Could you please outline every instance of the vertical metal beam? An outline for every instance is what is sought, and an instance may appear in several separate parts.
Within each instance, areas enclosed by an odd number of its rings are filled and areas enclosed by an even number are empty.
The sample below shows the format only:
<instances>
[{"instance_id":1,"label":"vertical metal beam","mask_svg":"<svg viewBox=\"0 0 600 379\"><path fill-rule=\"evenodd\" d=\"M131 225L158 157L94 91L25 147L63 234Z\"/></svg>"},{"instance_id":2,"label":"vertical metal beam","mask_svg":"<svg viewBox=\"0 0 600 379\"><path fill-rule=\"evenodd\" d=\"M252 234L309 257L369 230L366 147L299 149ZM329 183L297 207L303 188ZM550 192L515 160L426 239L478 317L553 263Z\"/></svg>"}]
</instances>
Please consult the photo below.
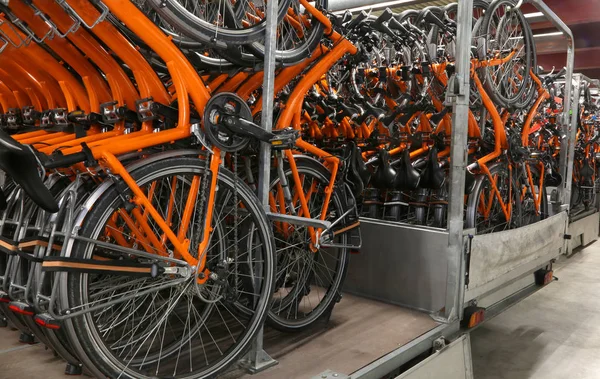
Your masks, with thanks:
<instances>
[{"instance_id":1,"label":"vertical metal beam","mask_svg":"<svg viewBox=\"0 0 600 379\"><path fill-rule=\"evenodd\" d=\"M567 208L570 202L571 182L568 172L573 169L568 165L569 155L563 152L571 151L570 147L574 146L569 137L571 134L570 128L575 124L570 124L571 118L571 103L572 83L574 64L574 40L572 32L564 22L541 0L528 0L528 2L535 6L554 26L566 36L567 40L567 55L565 81L565 88L563 110L561 121L563 136L561 143L561 153L559 162L560 172L564 179L563 185L558 187L559 195L563 210Z\"/></svg>"},{"instance_id":2,"label":"vertical metal beam","mask_svg":"<svg viewBox=\"0 0 600 379\"><path fill-rule=\"evenodd\" d=\"M278 1L268 1L266 12L266 27L265 50L264 67L263 92L263 100L261 116L261 125L264 130L271 131L273 127L273 108L276 54L277 47L276 44ZM269 144L261 143L259 159L258 197L267 211L268 209L268 196L270 176L271 150Z\"/></svg>"},{"instance_id":3,"label":"vertical metal beam","mask_svg":"<svg viewBox=\"0 0 600 379\"><path fill-rule=\"evenodd\" d=\"M447 88L451 93L453 101L452 122L450 181L450 190L448 220L448 242L447 259L448 271L445 312L443 316L447 321L453 321L459 318L462 308L461 293L464 293L464 276L463 229L465 178L468 154L467 150L470 79L472 24L473 0L463 0L458 2L457 37L457 44L455 88Z\"/></svg>"},{"instance_id":4,"label":"vertical metal beam","mask_svg":"<svg viewBox=\"0 0 600 379\"><path fill-rule=\"evenodd\" d=\"M566 124L564 129L563 140L567 146L564 149L561 142L561 169L564 159L565 168L564 175L562 171L563 178L563 187L562 185L563 195L562 199L563 208L570 210L570 202L572 187L572 180L574 160L574 153L576 140L578 111L579 111L580 92L582 81L582 74L574 74L572 81L565 81L565 88L572 88L572 98L565 95L564 102L570 104L570 114L565 115Z\"/></svg>"},{"instance_id":5,"label":"vertical metal beam","mask_svg":"<svg viewBox=\"0 0 600 379\"><path fill-rule=\"evenodd\" d=\"M273 108L276 55L277 48L276 44L277 26L278 1L271 0L266 3L266 23L265 46L263 90L263 99L261 119L261 127L270 132L273 128ZM262 327L257 335L251 349L246 356L242 359L240 363L249 372L253 374L264 370L277 364L278 362L269 356L263 349L263 329ZM257 189L257 195L265 210L268 211L269 204L268 200L271 165L271 149L269 144L265 143L261 143L259 155L259 167Z\"/></svg>"}]
</instances>

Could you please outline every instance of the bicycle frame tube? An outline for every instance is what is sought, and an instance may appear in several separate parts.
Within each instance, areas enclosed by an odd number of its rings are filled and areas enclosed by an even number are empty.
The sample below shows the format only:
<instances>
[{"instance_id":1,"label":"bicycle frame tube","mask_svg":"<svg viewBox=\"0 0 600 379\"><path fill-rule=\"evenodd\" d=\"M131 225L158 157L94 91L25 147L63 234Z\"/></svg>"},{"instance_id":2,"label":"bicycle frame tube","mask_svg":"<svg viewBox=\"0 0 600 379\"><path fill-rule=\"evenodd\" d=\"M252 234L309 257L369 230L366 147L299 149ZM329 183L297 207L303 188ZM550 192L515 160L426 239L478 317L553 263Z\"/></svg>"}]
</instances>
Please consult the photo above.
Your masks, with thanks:
<instances>
[{"instance_id":1,"label":"bicycle frame tube","mask_svg":"<svg viewBox=\"0 0 600 379\"><path fill-rule=\"evenodd\" d=\"M59 37L51 38L44 42L72 67L81 77L86 87L90 101L90 108L96 112L99 112L99 104L107 102L111 100L108 86L106 82L95 68L79 53L77 49L66 40ZM33 9L21 2L17 1L11 4L11 11L19 18L27 23L27 24L36 35L43 37L53 31L43 20L35 15Z\"/></svg>"},{"instance_id":2,"label":"bicycle frame tube","mask_svg":"<svg viewBox=\"0 0 600 379\"><path fill-rule=\"evenodd\" d=\"M120 66L100 44L86 31L80 28L75 31L68 34L67 38L86 55L104 72L112 94L112 100L117 101L119 106L127 105L131 109L133 109L135 102L140 96L137 90L127 75ZM52 0L34 0L33 3L50 17L58 29L64 33L72 27L72 20L60 6Z\"/></svg>"},{"instance_id":3,"label":"bicycle frame tube","mask_svg":"<svg viewBox=\"0 0 600 379\"><path fill-rule=\"evenodd\" d=\"M108 21L102 21L95 26L92 30L102 41L108 47L121 57L126 64L131 68L137 83L139 92L142 98L151 97L156 101L165 104L170 104L170 97L166 91L163 84L147 61L141 55L129 41ZM89 22L94 21L100 17L100 12L91 4L86 0L68 0L69 5L83 18ZM137 12L132 12L128 17L135 18L141 12L133 6ZM135 109L131 103L131 109Z\"/></svg>"},{"instance_id":4,"label":"bicycle frame tube","mask_svg":"<svg viewBox=\"0 0 600 379\"><path fill-rule=\"evenodd\" d=\"M0 70L0 80L6 84L14 93L20 108L31 105L37 111L41 112L47 109L46 99L42 92L42 88L39 82L32 76L12 61L3 60L3 64Z\"/></svg>"}]
</instances>

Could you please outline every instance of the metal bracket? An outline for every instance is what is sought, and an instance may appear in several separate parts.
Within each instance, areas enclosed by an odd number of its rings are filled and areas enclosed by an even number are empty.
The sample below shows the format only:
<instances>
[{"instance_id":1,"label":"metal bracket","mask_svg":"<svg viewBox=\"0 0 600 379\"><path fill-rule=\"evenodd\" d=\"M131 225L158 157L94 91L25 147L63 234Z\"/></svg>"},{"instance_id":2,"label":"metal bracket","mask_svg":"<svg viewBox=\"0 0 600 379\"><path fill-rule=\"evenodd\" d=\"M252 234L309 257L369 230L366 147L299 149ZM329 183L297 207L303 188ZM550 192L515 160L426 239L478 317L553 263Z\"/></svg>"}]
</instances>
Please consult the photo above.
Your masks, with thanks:
<instances>
[{"instance_id":1,"label":"metal bracket","mask_svg":"<svg viewBox=\"0 0 600 379\"><path fill-rule=\"evenodd\" d=\"M214 152L207 141L204 133L200 127L200 123L193 123L195 124L191 124L190 129L192 134L196 137L199 142L209 153L214 155Z\"/></svg>"},{"instance_id":2,"label":"metal bracket","mask_svg":"<svg viewBox=\"0 0 600 379\"><path fill-rule=\"evenodd\" d=\"M312 379L346 379L350 378L348 375L340 373L331 370L327 370L322 373L318 375L313 377Z\"/></svg>"},{"instance_id":3,"label":"metal bracket","mask_svg":"<svg viewBox=\"0 0 600 379\"><path fill-rule=\"evenodd\" d=\"M278 364L278 361L274 359L264 351L263 346L263 331L262 327L260 331L257 335L253 343L250 351L239 361L239 365L251 374L255 374L265 370Z\"/></svg>"},{"instance_id":4,"label":"metal bracket","mask_svg":"<svg viewBox=\"0 0 600 379\"><path fill-rule=\"evenodd\" d=\"M443 336L433 341L433 350L436 352L438 352L446 348L446 340Z\"/></svg>"}]
</instances>

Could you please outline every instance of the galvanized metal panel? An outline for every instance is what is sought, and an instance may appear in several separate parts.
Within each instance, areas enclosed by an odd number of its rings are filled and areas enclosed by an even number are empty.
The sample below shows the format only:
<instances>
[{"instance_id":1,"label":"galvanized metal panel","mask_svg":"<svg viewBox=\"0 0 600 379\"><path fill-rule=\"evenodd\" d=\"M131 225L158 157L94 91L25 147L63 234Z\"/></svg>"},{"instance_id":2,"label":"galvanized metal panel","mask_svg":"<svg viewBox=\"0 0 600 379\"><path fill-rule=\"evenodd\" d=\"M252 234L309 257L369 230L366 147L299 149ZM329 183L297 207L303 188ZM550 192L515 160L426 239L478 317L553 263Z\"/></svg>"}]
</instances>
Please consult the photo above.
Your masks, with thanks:
<instances>
[{"instance_id":1,"label":"galvanized metal panel","mask_svg":"<svg viewBox=\"0 0 600 379\"><path fill-rule=\"evenodd\" d=\"M417 227L398 223L392 223L369 219L361 219L361 231L363 239L363 246L359 254L352 255L346 280L344 290L354 294L394 304L401 305L430 312L437 312L445 306L447 267L447 255L448 233L443 230Z\"/></svg>"},{"instance_id":2,"label":"galvanized metal panel","mask_svg":"<svg viewBox=\"0 0 600 379\"><path fill-rule=\"evenodd\" d=\"M566 254L568 255L572 253L573 249L580 246L584 246L598 239L600 218L600 213L596 212L588 216L582 218L570 223L568 227L568 232L571 236L571 240L567 240L567 244Z\"/></svg>"},{"instance_id":3,"label":"galvanized metal panel","mask_svg":"<svg viewBox=\"0 0 600 379\"><path fill-rule=\"evenodd\" d=\"M418 364L395 379L435 379L439 378L450 379L473 379L473 374L470 341L469 335L465 334L450 344Z\"/></svg>"}]
</instances>

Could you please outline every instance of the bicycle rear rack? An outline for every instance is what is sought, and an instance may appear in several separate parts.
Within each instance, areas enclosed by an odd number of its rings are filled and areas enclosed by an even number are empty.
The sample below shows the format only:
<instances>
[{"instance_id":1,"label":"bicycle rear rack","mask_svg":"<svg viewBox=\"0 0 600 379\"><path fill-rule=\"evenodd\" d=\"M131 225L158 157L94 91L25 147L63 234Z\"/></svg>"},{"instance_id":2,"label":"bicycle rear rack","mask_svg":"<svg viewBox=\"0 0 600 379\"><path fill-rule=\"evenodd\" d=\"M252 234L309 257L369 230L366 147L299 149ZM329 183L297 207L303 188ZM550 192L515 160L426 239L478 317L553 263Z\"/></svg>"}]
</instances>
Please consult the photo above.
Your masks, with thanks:
<instances>
[{"instance_id":1,"label":"bicycle rear rack","mask_svg":"<svg viewBox=\"0 0 600 379\"><path fill-rule=\"evenodd\" d=\"M89 29L93 28L101 22L105 20L109 13L109 8L105 4L100 1L94 3L100 8L101 14L92 24L88 24L70 5L66 0L56 0L56 3L60 5L68 14L74 18L80 23Z\"/></svg>"},{"instance_id":2,"label":"bicycle rear rack","mask_svg":"<svg viewBox=\"0 0 600 379\"><path fill-rule=\"evenodd\" d=\"M74 32L78 30L81 24L78 19L73 16L67 12L68 16L73 20L73 24L69 27L65 33L61 33L57 26L40 10L32 3L27 5L34 10L34 14L39 17L54 31L52 36L56 35L62 38L66 38L69 34ZM48 37L51 38L53 37Z\"/></svg>"},{"instance_id":3,"label":"bicycle rear rack","mask_svg":"<svg viewBox=\"0 0 600 379\"><path fill-rule=\"evenodd\" d=\"M13 37L9 36L4 30L0 30L0 35L1 39L5 42L5 45L0 48L0 53L10 44L15 48L19 48L23 46L27 46L32 40L28 37L23 39L18 31L14 28L14 23L8 20L0 20L0 26L6 24L11 31L14 35ZM18 40L18 42L15 42L14 39ZM17 19L18 23L21 21Z\"/></svg>"}]
</instances>

